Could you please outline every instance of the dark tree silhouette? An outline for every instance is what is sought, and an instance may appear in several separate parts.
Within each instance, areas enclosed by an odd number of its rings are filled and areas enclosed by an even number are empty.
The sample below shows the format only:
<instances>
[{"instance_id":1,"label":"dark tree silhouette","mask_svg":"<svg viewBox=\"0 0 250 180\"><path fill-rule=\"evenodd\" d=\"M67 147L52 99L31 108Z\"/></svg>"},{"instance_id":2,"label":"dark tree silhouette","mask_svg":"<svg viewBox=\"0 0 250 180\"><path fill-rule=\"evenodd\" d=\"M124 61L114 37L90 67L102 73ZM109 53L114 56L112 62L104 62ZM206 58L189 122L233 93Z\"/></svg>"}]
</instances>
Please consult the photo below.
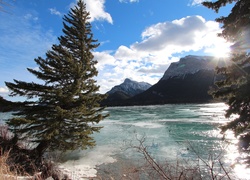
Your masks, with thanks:
<instances>
[{"instance_id":1,"label":"dark tree silhouette","mask_svg":"<svg viewBox=\"0 0 250 180\"><path fill-rule=\"evenodd\" d=\"M223 75L224 79L216 83L219 89L213 92L213 96L224 98L229 106L228 110L226 112L226 117L231 117L234 119L222 127L222 131L224 132L230 129L234 131L235 135L240 137L240 148L246 150L249 148L250 144L250 53L250 0L218 0L214 2L204 2L203 5L214 10L218 12L221 7L226 5L230 3L235 3L230 13L227 17L220 17L216 19L217 22L222 23L222 27L223 31L218 35L224 37L228 41L233 43L232 47L231 58L230 58L232 63L229 67L219 68L217 69L218 73ZM237 117L233 117L236 113Z\"/></svg>"}]
</instances>

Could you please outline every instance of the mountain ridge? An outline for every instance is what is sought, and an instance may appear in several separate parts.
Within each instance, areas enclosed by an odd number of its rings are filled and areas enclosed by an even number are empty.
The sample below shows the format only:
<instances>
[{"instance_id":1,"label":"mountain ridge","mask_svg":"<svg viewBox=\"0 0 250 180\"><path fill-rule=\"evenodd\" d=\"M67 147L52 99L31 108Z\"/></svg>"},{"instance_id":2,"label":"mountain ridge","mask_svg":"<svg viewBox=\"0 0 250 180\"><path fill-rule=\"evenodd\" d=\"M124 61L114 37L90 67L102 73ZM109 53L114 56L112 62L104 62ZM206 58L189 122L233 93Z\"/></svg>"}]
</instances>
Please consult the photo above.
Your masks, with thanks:
<instances>
[{"instance_id":1,"label":"mountain ridge","mask_svg":"<svg viewBox=\"0 0 250 180\"><path fill-rule=\"evenodd\" d=\"M112 94L118 91L120 91L129 95L129 96L133 96L138 94L146 90L153 85L150 84L145 82L140 82L134 81L128 78L126 78L123 83L119 84L121 85L114 86L111 90L106 93L108 94Z\"/></svg>"},{"instance_id":2,"label":"mountain ridge","mask_svg":"<svg viewBox=\"0 0 250 180\"><path fill-rule=\"evenodd\" d=\"M190 55L182 58L177 62L172 63L169 67L165 72L163 76L158 82L142 92L133 96L124 98L117 99L113 99L109 106L119 106L142 105L169 104L170 103L206 103L215 101L212 96L207 93L211 87L215 87L214 83L218 77L216 74L215 69L217 66L221 67L227 65L224 61L214 57L210 56L196 56Z\"/></svg>"},{"instance_id":3,"label":"mountain ridge","mask_svg":"<svg viewBox=\"0 0 250 180\"><path fill-rule=\"evenodd\" d=\"M121 105L123 104L123 102L130 98L143 92L152 86L151 84L144 82L140 82L134 81L128 78L126 78L122 84L114 86L111 90L106 93L109 96L101 103L108 106Z\"/></svg>"},{"instance_id":4,"label":"mountain ridge","mask_svg":"<svg viewBox=\"0 0 250 180\"><path fill-rule=\"evenodd\" d=\"M165 80L171 77L178 76L182 76L186 74L193 74L203 69L204 70L214 70L217 66L221 67L226 65L225 61L219 59L212 56L199 56L189 55L182 58L177 62L175 62L171 63L169 67L165 72L161 80Z\"/></svg>"}]
</instances>

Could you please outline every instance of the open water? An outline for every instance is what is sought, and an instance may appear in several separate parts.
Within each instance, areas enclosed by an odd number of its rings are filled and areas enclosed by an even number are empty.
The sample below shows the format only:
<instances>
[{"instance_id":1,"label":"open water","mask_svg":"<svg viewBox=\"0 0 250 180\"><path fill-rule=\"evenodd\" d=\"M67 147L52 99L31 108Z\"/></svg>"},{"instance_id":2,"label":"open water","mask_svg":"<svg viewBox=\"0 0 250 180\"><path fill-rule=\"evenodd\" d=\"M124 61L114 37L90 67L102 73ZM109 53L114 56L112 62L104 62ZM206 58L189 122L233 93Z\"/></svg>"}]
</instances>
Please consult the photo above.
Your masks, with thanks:
<instances>
[{"instance_id":1,"label":"open water","mask_svg":"<svg viewBox=\"0 0 250 180\"><path fill-rule=\"evenodd\" d=\"M98 124L103 127L100 132L93 135L96 141L96 145L93 149L69 153L67 161L62 165L66 168L71 169L76 175L87 176L95 176L97 172L96 167L105 164L118 163L121 158L134 162L138 162L143 156L130 146L139 146L139 142L144 140L143 144L147 149L151 156L159 163L164 162L188 161L194 162L198 159L202 159L210 163L220 160L230 173L232 179L250 179L250 171L242 161L243 154L241 154L237 151L236 140L230 131L224 139L218 127L230 121L224 117L227 106L222 103L214 103L212 104L183 104L148 106L114 107L105 108L105 113L110 113L109 117ZM1 113L0 119L8 118L10 114ZM201 161L200 165L206 167ZM73 157L75 160L68 160ZM205 175L203 179L208 179Z\"/></svg>"}]
</instances>

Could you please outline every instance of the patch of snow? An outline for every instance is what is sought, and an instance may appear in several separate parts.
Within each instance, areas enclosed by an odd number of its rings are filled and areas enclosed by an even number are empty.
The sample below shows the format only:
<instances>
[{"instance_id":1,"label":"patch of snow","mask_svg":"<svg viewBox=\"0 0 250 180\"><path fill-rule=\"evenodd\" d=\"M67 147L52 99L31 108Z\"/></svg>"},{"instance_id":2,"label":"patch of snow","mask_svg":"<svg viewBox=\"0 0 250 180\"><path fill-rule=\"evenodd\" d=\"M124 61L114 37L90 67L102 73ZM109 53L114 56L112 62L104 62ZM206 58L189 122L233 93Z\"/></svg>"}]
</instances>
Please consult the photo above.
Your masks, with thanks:
<instances>
[{"instance_id":1,"label":"patch of snow","mask_svg":"<svg viewBox=\"0 0 250 180\"><path fill-rule=\"evenodd\" d=\"M59 166L60 170L65 174L67 174L69 178L76 180L83 180L91 178L96 177L97 173L96 169L98 165L116 162L116 160L112 156L114 152L116 149L112 147L106 146L98 146L86 152L86 151L71 152L75 154L72 155L80 158L76 160L69 160Z\"/></svg>"}]
</instances>

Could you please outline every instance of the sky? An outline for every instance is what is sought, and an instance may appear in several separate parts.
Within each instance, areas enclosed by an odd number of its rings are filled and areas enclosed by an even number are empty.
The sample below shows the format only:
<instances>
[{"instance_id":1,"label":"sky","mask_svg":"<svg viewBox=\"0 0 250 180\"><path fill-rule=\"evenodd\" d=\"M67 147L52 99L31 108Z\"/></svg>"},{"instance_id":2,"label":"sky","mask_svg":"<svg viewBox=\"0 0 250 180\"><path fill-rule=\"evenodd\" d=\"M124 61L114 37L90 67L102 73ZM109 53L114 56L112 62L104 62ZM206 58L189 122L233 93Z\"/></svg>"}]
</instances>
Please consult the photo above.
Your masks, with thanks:
<instances>
[{"instance_id":1,"label":"sky","mask_svg":"<svg viewBox=\"0 0 250 180\"><path fill-rule=\"evenodd\" d=\"M95 39L101 44L93 53L98 63L96 66L99 73L96 79L102 94L108 91L114 86L120 84L127 78L140 82L147 82L153 85L158 82L171 63L177 61L182 57L189 55L206 55L224 57L230 50L230 44L223 39L217 36L221 29L221 25L214 21L216 18L222 16L228 16L233 5L229 5L221 9L218 14L213 11L201 5L202 0L94 0L85 0L87 9L90 13L93 34ZM39 82L36 78L26 70L28 68L37 68L34 59L40 56L46 58L45 53L51 48L52 44L58 44L57 38L62 35L62 17L76 4L76 0L4 0L8 3L0 13L0 95L7 99L10 92L5 85L5 82L13 82L14 79L30 82Z\"/></svg>"}]
</instances>

